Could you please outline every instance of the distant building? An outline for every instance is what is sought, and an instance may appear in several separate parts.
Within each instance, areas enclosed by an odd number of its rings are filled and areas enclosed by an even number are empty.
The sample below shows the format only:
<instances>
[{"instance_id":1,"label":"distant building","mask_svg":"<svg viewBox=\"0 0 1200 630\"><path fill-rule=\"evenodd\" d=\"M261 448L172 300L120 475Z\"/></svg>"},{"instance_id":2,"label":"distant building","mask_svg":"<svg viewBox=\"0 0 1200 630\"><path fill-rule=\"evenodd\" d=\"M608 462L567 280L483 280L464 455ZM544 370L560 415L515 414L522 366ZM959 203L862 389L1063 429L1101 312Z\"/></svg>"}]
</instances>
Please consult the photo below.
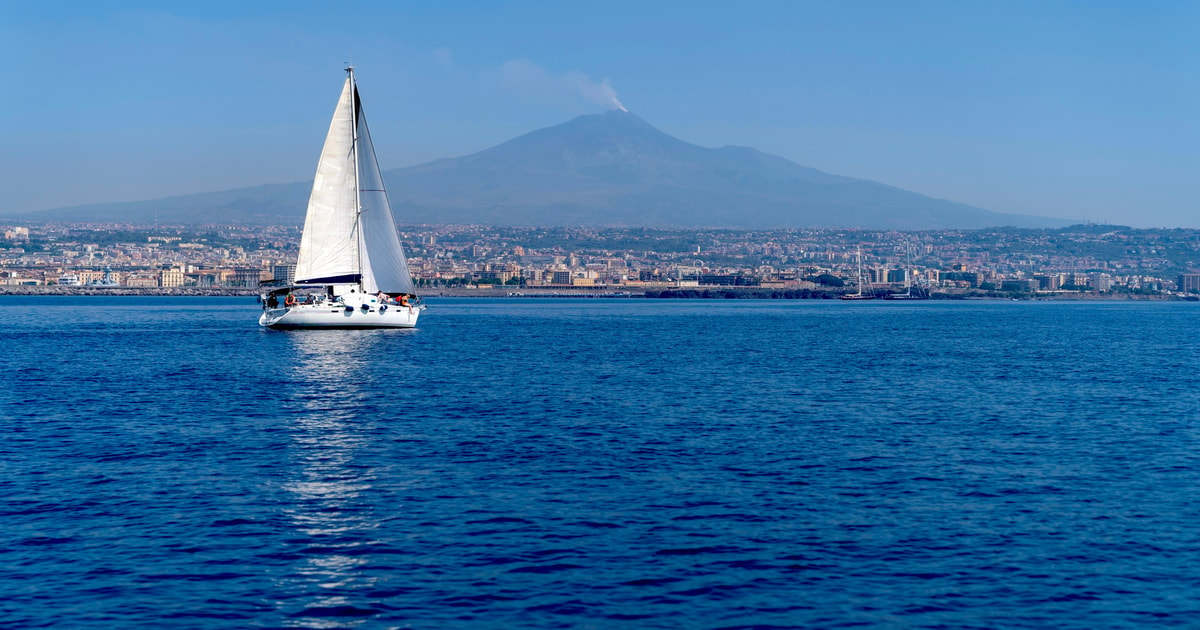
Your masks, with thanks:
<instances>
[{"instance_id":1,"label":"distant building","mask_svg":"<svg viewBox=\"0 0 1200 630\"><path fill-rule=\"evenodd\" d=\"M179 268L170 268L162 271L160 275L160 286L165 287L180 287L184 285L185 274L183 269Z\"/></svg>"},{"instance_id":2,"label":"distant building","mask_svg":"<svg viewBox=\"0 0 1200 630\"><path fill-rule=\"evenodd\" d=\"M758 284L755 279L746 277L739 274L702 274L699 279L700 285L731 286L754 286Z\"/></svg>"},{"instance_id":3,"label":"distant building","mask_svg":"<svg viewBox=\"0 0 1200 630\"><path fill-rule=\"evenodd\" d=\"M479 271L474 274L474 278L477 282L487 284L504 284L518 274L506 271Z\"/></svg>"},{"instance_id":4,"label":"distant building","mask_svg":"<svg viewBox=\"0 0 1200 630\"><path fill-rule=\"evenodd\" d=\"M222 279L219 273L212 271L201 271L194 274L196 281L196 286L208 288L220 286L222 283Z\"/></svg>"},{"instance_id":5,"label":"distant building","mask_svg":"<svg viewBox=\"0 0 1200 630\"><path fill-rule=\"evenodd\" d=\"M1040 289L1050 291L1058 291L1061 287L1061 277L1057 275L1039 275L1034 277L1038 281Z\"/></svg>"},{"instance_id":6,"label":"distant building","mask_svg":"<svg viewBox=\"0 0 1200 630\"><path fill-rule=\"evenodd\" d=\"M1185 273L1178 276L1178 290L1182 292L1191 293L1200 293L1200 273Z\"/></svg>"},{"instance_id":7,"label":"distant building","mask_svg":"<svg viewBox=\"0 0 1200 630\"><path fill-rule=\"evenodd\" d=\"M43 281L38 279L25 277L16 272L11 272L5 271L0 273L0 285L16 286L17 285L28 285L33 286L42 285Z\"/></svg>"},{"instance_id":8,"label":"distant building","mask_svg":"<svg viewBox=\"0 0 1200 630\"><path fill-rule=\"evenodd\" d=\"M126 286L131 287L142 288L159 287L159 281L157 278L146 276L137 276L131 275L126 280Z\"/></svg>"},{"instance_id":9,"label":"distant building","mask_svg":"<svg viewBox=\"0 0 1200 630\"><path fill-rule=\"evenodd\" d=\"M260 282L260 270L256 268L239 268L236 269L230 282L229 287L253 288L258 287Z\"/></svg>"},{"instance_id":10,"label":"distant building","mask_svg":"<svg viewBox=\"0 0 1200 630\"><path fill-rule=\"evenodd\" d=\"M296 264L281 264L273 266L273 281L280 282L289 285L293 284L295 280Z\"/></svg>"},{"instance_id":11,"label":"distant building","mask_svg":"<svg viewBox=\"0 0 1200 630\"><path fill-rule=\"evenodd\" d=\"M1000 286L1000 291L1023 293L1036 291L1040 286L1038 281L1034 279L1014 279L1012 280L1004 280Z\"/></svg>"},{"instance_id":12,"label":"distant building","mask_svg":"<svg viewBox=\"0 0 1200 630\"><path fill-rule=\"evenodd\" d=\"M983 274L975 272L955 271L939 274L942 280L954 281L967 283L971 288L978 288L983 281Z\"/></svg>"}]
</instances>

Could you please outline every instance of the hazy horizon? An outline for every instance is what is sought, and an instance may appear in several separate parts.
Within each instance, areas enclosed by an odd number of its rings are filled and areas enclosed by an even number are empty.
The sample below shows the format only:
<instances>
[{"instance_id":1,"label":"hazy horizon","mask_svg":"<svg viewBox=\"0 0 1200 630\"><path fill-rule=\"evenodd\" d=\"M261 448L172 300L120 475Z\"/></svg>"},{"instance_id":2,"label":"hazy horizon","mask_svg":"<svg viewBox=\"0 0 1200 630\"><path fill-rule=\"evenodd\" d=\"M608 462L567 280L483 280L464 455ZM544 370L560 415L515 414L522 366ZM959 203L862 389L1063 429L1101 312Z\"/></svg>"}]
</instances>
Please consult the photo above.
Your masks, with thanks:
<instances>
[{"instance_id":1,"label":"hazy horizon","mask_svg":"<svg viewBox=\"0 0 1200 630\"><path fill-rule=\"evenodd\" d=\"M1200 48L1192 34L1200 6L1184 3L1135 4L773 3L742 5L733 14L718 3L638 5L633 3L418 6L363 2L303 6L280 2L171 6L135 1L103 3L10 3L0 7L0 34L6 42L10 97L0 104L0 139L5 195L0 212L25 212L75 205L148 199L310 179L343 75L342 62L355 63L382 168L392 169L471 153L583 114L624 107L671 135L702 146L746 145L828 173L869 180L994 211L1146 227L1200 227L1200 198L1193 178L1200 166L1197 71Z\"/></svg>"}]
</instances>

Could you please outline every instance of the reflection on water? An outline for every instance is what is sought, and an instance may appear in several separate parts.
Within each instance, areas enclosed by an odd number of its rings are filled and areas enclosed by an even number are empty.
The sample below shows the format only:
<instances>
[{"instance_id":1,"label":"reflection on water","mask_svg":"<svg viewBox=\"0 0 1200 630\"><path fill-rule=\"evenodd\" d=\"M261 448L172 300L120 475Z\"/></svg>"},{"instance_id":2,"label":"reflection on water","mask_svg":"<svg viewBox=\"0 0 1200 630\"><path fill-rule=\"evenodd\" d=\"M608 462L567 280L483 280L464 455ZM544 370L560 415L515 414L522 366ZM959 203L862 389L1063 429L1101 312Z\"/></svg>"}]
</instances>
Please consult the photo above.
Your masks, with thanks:
<instances>
[{"instance_id":1,"label":"reflection on water","mask_svg":"<svg viewBox=\"0 0 1200 630\"><path fill-rule=\"evenodd\" d=\"M288 404L295 409L292 431L292 479L284 486L294 501L283 511L295 530L296 554L304 558L277 585L290 597L280 602L288 616L286 626L316 628L349 627L364 624L372 611L362 605L362 592L372 587L376 580L362 572L369 559L365 552L378 543L371 535L381 522L367 497L375 478L369 467L354 464L356 455L366 444L375 413L363 413L364 395L355 357L361 357L373 337L357 331L296 331L288 335L295 352L292 383Z\"/></svg>"}]
</instances>

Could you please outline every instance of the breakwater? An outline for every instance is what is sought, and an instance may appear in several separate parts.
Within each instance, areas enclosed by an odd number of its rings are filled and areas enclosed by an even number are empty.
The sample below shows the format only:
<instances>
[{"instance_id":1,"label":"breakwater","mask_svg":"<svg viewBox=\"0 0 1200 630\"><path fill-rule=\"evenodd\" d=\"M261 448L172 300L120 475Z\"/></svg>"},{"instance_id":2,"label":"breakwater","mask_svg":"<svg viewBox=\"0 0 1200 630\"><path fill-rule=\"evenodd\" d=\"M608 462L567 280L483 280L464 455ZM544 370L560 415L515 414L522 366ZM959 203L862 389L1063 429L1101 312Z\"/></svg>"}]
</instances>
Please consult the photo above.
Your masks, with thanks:
<instances>
[{"instance_id":1,"label":"breakwater","mask_svg":"<svg viewBox=\"0 0 1200 630\"><path fill-rule=\"evenodd\" d=\"M0 286L0 295L19 295L26 296L35 295L58 296L221 296L258 296L258 290L253 288L175 287L109 287L52 285L42 286L20 285Z\"/></svg>"}]
</instances>

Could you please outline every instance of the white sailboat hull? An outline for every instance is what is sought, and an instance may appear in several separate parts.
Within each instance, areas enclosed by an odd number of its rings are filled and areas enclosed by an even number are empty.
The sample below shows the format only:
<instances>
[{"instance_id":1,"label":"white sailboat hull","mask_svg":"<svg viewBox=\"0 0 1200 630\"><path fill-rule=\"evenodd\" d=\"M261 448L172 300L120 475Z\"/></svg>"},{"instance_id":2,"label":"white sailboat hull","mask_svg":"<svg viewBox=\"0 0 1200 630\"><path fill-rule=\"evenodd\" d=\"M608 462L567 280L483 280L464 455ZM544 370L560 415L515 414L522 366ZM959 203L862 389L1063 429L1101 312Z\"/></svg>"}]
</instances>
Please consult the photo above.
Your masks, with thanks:
<instances>
[{"instance_id":1,"label":"white sailboat hull","mask_svg":"<svg viewBox=\"0 0 1200 630\"><path fill-rule=\"evenodd\" d=\"M414 328L423 306L411 306L364 304L360 305L324 304L300 304L296 306L267 309L261 314L259 322L261 326L278 329L321 328Z\"/></svg>"}]
</instances>

